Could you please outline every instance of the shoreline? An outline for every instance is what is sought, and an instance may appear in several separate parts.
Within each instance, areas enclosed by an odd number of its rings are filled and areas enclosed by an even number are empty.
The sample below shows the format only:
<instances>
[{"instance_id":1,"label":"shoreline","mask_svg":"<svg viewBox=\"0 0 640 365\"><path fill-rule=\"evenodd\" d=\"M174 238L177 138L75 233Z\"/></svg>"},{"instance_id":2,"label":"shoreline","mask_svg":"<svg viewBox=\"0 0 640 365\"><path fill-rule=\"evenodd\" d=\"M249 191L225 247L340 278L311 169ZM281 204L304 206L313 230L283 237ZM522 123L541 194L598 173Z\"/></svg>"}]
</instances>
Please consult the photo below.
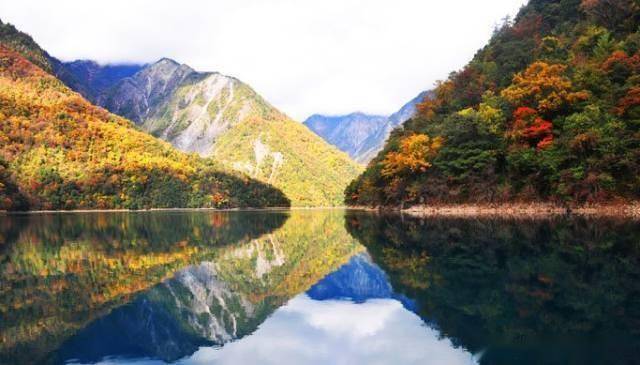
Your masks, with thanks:
<instances>
[{"instance_id":1,"label":"shoreline","mask_svg":"<svg viewBox=\"0 0 640 365\"><path fill-rule=\"evenodd\" d=\"M271 207L255 208L251 207L235 208L155 208L134 210L128 209L87 209L65 210L0 211L0 215L72 214L77 213L141 213L164 212L232 212L286 211L323 210L353 210L380 213L386 213L403 214L416 217L492 218L544 218L566 216L635 218L640 220L640 201L630 203L604 204L595 204L576 206L572 207L549 203L477 204L419 205L403 208L395 206L382 206L372 207L368 206L286 207Z\"/></svg>"},{"instance_id":2,"label":"shoreline","mask_svg":"<svg viewBox=\"0 0 640 365\"><path fill-rule=\"evenodd\" d=\"M459 217L463 218L484 217L502 217L543 218L563 216L600 217L640 218L640 202L635 202L631 203L609 204L594 204L577 206L571 207L554 204L540 203L530 204L474 204L444 205L430 206L422 205L396 210L400 213L418 217ZM385 211L387 208L381 208L380 211Z\"/></svg>"},{"instance_id":3,"label":"shoreline","mask_svg":"<svg viewBox=\"0 0 640 365\"><path fill-rule=\"evenodd\" d=\"M252 207L232 208L161 208L139 209L135 210L131 209L85 209L63 210L40 210L12 211L0 210L0 215L26 215L49 214L62 214L85 213L139 213L162 212L195 212L200 211L204 212L208 211L215 212L238 212L261 211L280 211L303 210L326 210L331 209L354 210L360 210L360 208L345 206L325 207L319 206L317 207L270 207L256 208Z\"/></svg>"}]
</instances>

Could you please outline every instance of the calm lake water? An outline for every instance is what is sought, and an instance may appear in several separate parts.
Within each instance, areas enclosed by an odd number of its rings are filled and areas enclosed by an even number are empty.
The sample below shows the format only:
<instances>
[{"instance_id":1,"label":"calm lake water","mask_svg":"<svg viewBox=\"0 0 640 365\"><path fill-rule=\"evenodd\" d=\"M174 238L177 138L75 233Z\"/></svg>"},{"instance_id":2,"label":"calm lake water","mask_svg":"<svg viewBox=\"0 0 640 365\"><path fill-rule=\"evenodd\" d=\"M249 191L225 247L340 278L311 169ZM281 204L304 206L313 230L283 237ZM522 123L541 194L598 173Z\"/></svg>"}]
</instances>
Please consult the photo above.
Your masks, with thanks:
<instances>
[{"instance_id":1,"label":"calm lake water","mask_svg":"<svg viewBox=\"0 0 640 365\"><path fill-rule=\"evenodd\" d=\"M276 212L161 212L58 214L0 216L0 364L422 364L637 364L640 351L640 224L634 221L569 219L535 220L427 219L336 210Z\"/></svg>"}]
</instances>

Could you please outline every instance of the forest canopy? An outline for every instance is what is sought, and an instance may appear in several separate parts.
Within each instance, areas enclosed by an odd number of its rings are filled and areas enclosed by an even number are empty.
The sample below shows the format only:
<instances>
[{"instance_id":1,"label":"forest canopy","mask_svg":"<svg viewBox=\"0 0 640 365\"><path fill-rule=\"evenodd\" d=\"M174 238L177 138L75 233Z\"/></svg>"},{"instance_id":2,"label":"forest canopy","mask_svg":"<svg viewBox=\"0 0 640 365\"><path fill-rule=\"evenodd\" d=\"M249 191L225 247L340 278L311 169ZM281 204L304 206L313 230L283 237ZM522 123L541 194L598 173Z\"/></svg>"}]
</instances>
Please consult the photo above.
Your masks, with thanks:
<instances>
[{"instance_id":1,"label":"forest canopy","mask_svg":"<svg viewBox=\"0 0 640 365\"><path fill-rule=\"evenodd\" d=\"M640 2L635 0L531 0L515 18L498 27L489 43L477 53L469 64L437 84L433 93L420 104L416 116L392 133L384 149L369 165L366 171L346 189L345 200L350 205L381 205L524 202L545 201L561 204L580 204L637 200L640 196L640 181L637 173L640 163ZM416 138L439 140L437 148L426 154L408 153L406 145ZM412 166L423 166L416 169L391 168L391 161L411 160Z\"/></svg>"}]
</instances>

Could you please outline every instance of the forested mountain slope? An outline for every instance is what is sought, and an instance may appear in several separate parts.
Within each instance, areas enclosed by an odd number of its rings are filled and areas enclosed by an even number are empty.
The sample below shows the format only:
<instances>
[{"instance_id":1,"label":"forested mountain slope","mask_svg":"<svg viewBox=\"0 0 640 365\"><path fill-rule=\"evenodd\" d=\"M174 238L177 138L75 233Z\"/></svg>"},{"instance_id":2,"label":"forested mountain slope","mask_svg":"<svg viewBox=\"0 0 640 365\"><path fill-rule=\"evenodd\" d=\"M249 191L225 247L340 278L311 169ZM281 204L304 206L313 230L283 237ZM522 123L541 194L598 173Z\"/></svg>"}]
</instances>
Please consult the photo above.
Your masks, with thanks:
<instances>
[{"instance_id":1,"label":"forested mountain slope","mask_svg":"<svg viewBox=\"0 0 640 365\"><path fill-rule=\"evenodd\" d=\"M0 42L10 49L14 50L45 71L54 75L72 89L81 93L86 98L94 104L96 96L112 86L123 78L130 76L141 69L144 65L129 64L121 65L100 65L95 62L86 60L80 60L69 62L63 62L52 56L44 50L27 34L20 31L8 23L3 23L0 19Z\"/></svg>"},{"instance_id":2,"label":"forested mountain slope","mask_svg":"<svg viewBox=\"0 0 640 365\"><path fill-rule=\"evenodd\" d=\"M519 13L513 22L508 22L496 31L489 44L479 51L468 65L437 85L434 96L426 98L419 106L418 115L393 132L385 148L369 165L367 170L346 189L347 203L358 205L384 205L547 201L571 204L636 200L640 195L640 181L637 173L640 163L640 3L630 0L531 0Z\"/></svg>"},{"instance_id":3,"label":"forested mountain slope","mask_svg":"<svg viewBox=\"0 0 640 365\"><path fill-rule=\"evenodd\" d=\"M9 48L2 42L0 46L0 209L140 208L157 207L224 207L247 206L281 206L289 203L285 196L274 188L239 174L226 173L212 161L179 152L168 144L138 130L129 122L89 103L54 77Z\"/></svg>"}]
</instances>

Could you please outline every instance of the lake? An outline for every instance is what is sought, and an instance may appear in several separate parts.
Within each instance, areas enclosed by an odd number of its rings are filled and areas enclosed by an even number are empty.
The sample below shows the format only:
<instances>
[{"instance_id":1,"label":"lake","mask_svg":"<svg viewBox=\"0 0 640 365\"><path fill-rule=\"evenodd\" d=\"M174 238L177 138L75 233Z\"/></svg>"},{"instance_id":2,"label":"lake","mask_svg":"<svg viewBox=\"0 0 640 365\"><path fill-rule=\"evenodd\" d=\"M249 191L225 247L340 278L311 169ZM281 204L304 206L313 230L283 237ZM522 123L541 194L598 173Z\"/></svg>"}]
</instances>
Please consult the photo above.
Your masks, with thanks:
<instances>
[{"instance_id":1,"label":"lake","mask_svg":"<svg viewBox=\"0 0 640 365\"><path fill-rule=\"evenodd\" d=\"M634 221L559 217L551 219L494 219L414 218L407 216L343 210L295 210L283 211L81 213L0 215L0 364L483 364L637 364L640 351L640 224Z\"/></svg>"}]
</instances>

